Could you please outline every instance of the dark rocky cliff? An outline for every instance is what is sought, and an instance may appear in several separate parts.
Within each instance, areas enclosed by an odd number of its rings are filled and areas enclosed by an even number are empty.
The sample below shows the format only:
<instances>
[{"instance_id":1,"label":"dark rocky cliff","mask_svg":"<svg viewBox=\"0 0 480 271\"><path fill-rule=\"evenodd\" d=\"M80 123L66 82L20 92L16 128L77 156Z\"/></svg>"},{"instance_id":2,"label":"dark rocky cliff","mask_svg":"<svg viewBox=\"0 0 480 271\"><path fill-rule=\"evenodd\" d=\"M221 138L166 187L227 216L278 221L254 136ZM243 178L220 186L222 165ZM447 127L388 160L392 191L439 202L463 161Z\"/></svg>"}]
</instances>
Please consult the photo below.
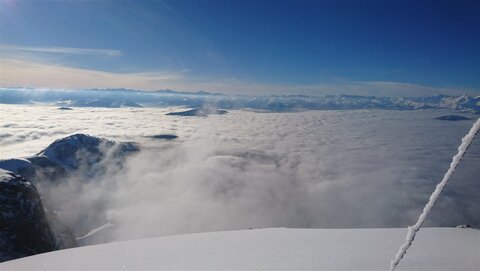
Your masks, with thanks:
<instances>
[{"instance_id":1,"label":"dark rocky cliff","mask_svg":"<svg viewBox=\"0 0 480 271\"><path fill-rule=\"evenodd\" d=\"M4 261L21 257L52 251L61 248L75 246L75 241L72 236L64 235L61 238L54 235L36 187L20 176L4 170L0 170L0 261Z\"/></svg>"}]
</instances>

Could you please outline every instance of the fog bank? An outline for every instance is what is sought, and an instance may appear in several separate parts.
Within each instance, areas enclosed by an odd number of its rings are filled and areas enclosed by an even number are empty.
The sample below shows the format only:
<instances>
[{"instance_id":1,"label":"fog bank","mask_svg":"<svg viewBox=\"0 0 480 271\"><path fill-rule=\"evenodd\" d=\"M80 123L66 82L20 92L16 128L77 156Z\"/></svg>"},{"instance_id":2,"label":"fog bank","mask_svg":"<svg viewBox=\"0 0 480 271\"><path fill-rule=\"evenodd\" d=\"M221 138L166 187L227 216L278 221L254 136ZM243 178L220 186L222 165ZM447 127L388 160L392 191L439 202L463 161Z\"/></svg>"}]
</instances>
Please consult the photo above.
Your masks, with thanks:
<instances>
[{"instance_id":1,"label":"fog bank","mask_svg":"<svg viewBox=\"0 0 480 271\"><path fill-rule=\"evenodd\" d=\"M20 149L34 150L45 141L75 132L82 132L118 140L136 140L142 144L142 151L130 157L122 169L113 170L101 177L86 180L81 176L75 176L59 185L40 185L39 189L48 203L57 211L61 220L74 229L76 236L84 236L94 229L109 223L113 224L84 241L90 243L192 232L269 227L338 228L379 227L404 227L414 223L426 201L445 171L463 136L474 121L450 122L434 120L441 113L434 111L311 111L295 113L258 113L234 110L225 115L213 115L206 117L164 116L170 109L83 109L60 112L52 108L24 107L2 107L11 113L11 119L2 123L1 151ZM480 153L480 142L474 142L426 222L426 226L454 226L460 224L480 225L479 173ZM147 136L166 133L177 135L177 139L168 141L152 139ZM37 109L28 119L25 112L34 112L32 108Z\"/></svg>"}]
</instances>

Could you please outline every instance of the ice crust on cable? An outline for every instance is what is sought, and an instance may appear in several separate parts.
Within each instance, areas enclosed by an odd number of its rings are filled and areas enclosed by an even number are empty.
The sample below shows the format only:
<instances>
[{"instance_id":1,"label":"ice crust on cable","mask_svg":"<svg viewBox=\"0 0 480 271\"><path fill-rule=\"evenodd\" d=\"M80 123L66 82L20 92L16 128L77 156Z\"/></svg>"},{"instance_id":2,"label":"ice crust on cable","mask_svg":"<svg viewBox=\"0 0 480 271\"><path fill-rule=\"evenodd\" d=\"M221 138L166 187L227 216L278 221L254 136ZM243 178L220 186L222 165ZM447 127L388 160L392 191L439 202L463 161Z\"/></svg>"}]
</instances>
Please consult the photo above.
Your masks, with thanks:
<instances>
[{"instance_id":1,"label":"ice crust on cable","mask_svg":"<svg viewBox=\"0 0 480 271\"><path fill-rule=\"evenodd\" d=\"M390 266L389 271L394 271L396 267L404 256L415 238L416 233L419 231L427 216L450 178L461 160L464 154L474 139L480 129L480 117L473 125L468 134L462 139L462 143L458 148L457 154L453 157L448 170L444 176L442 180L436 187L434 191L431 195L428 202L425 206L423 210L416 223L412 226L408 227L408 230L405 242L400 248Z\"/></svg>"}]
</instances>

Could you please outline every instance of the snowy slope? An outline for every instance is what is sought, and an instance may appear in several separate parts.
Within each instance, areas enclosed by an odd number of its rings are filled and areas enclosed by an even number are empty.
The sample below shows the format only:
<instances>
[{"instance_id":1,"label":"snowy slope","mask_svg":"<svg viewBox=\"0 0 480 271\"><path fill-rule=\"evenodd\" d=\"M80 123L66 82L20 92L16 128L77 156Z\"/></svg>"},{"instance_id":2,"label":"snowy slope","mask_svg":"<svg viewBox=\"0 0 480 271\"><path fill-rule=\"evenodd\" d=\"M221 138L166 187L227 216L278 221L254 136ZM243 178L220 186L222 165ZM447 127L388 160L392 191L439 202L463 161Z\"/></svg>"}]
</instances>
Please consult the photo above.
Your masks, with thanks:
<instances>
[{"instance_id":1,"label":"snowy slope","mask_svg":"<svg viewBox=\"0 0 480 271\"><path fill-rule=\"evenodd\" d=\"M52 182L60 177L65 178L65 172L80 169L85 173L93 175L102 171L101 162L116 162L120 165L127 154L138 151L139 147L134 143L130 142L116 142L104 138L96 137L84 134L74 134L67 137L61 138L56 140L47 147L35 155L26 158L0 159L0 168L21 175L36 184L36 177L45 178Z\"/></svg>"},{"instance_id":2,"label":"snowy slope","mask_svg":"<svg viewBox=\"0 0 480 271\"><path fill-rule=\"evenodd\" d=\"M46 157L50 160L66 169L76 169L81 166L97 164L109 154L113 154L109 158L123 157L126 153L138 151L138 147L132 142L119 143L106 139L84 134L74 134L67 137L59 139L55 141L37 155Z\"/></svg>"},{"instance_id":3,"label":"snowy slope","mask_svg":"<svg viewBox=\"0 0 480 271\"><path fill-rule=\"evenodd\" d=\"M81 270L88 269L101 270L112 269L133 270L146 269L153 270L164 269L243 270L247 269L334 270L387 270L390 263L405 235L406 229L299 229L272 228L268 229L232 231L191 234L147 239L76 248L37 255L0 264L0 270ZM425 228L420 231L416 240L397 270L480 270L480 231L473 229L443 228Z\"/></svg>"}]
</instances>

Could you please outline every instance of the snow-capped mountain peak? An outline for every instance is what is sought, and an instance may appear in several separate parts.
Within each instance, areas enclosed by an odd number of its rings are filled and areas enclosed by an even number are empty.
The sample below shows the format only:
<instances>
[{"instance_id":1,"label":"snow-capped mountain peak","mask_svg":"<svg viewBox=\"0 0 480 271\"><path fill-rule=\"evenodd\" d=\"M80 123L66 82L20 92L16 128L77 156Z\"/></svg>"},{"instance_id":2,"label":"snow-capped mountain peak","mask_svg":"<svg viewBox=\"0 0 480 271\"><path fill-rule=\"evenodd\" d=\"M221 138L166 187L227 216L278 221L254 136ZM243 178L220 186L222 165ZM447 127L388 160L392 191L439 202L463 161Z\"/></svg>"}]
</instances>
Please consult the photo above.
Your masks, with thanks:
<instances>
[{"instance_id":1,"label":"snow-capped mountain peak","mask_svg":"<svg viewBox=\"0 0 480 271\"><path fill-rule=\"evenodd\" d=\"M37 154L39 156L43 156L60 165L61 165L67 169L77 169L81 164L90 165L98 162L108 154L121 155L126 152L138 150L138 147L132 143L119 143L106 139L83 134L75 134L55 141L46 148Z\"/></svg>"}]
</instances>

